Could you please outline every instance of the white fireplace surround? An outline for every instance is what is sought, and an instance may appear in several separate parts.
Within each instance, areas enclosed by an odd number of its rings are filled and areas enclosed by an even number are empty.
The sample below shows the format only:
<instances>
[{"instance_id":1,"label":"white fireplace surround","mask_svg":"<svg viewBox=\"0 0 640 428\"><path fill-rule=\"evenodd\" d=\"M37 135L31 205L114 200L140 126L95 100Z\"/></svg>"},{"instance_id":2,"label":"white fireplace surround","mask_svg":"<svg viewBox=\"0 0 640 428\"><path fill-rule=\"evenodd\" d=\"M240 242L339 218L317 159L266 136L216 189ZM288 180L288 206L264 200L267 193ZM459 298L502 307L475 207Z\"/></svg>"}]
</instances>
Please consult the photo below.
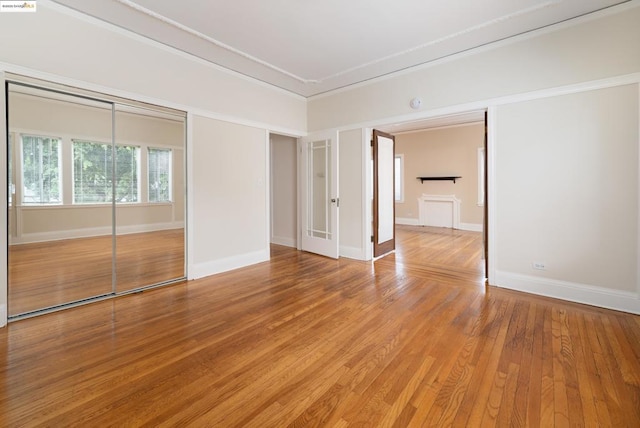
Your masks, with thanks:
<instances>
[{"instance_id":1,"label":"white fireplace surround","mask_svg":"<svg viewBox=\"0 0 640 428\"><path fill-rule=\"evenodd\" d=\"M454 195L430 195L424 194L418 198L419 218L420 225L427 226L446 227L456 229L460 229L460 206L461 200Z\"/></svg>"}]
</instances>

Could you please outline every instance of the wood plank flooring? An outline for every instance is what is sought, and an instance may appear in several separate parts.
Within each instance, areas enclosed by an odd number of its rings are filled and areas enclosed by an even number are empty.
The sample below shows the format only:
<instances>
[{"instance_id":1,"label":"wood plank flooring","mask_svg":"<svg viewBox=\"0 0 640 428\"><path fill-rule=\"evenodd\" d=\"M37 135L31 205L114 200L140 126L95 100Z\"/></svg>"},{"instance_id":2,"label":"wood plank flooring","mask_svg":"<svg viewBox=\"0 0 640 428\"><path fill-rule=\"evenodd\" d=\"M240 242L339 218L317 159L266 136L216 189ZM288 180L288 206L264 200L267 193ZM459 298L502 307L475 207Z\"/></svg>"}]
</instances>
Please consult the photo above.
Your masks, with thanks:
<instances>
[{"instance_id":1,"label":"wood plank flooring","mask_svg":"<svg viewBox=\"0 0 640 428\"><path fill-rule=\"evenodd\" d=\"M112 257L113 244L111 235L16 245L9 246L9 312L11 316L98 296L113 293L112 274L113 270ZM117 293L178 278L184 278L184 228L122 235L116 237L117 259L116 267Z\"/></svg>"},{"instance_id":2,"label":"wood plank flooring","mask_svg":"<svg viewBox=\"0 0 640 428\"><path fill-rule=\"evenodd\" d=\"M545 427L560 426L640 427L640 317L491 287L483 286L480 234L431 228L398 227L398 251L372 264L345 259L333 260L273 245L271 261L228 273L16 322L0 331L0 426L96 426L296 427L515 426Z\"/></svg>"}]
</instances>

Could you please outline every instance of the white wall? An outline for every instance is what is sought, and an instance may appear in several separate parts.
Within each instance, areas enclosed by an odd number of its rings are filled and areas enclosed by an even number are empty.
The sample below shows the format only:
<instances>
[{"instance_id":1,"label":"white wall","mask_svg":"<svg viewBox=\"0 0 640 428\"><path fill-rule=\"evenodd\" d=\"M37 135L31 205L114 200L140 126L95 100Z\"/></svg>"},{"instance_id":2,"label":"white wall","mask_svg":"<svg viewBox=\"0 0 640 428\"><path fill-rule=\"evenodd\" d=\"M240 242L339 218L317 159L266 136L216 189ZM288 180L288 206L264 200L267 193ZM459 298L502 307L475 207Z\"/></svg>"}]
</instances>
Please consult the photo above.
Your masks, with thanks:
<instances>
[{"instance_id":1,"label":"white wall","mask_svg":"<svg viewBox=\"0 0 640 428\"><path fill-rule=\"evenodd\" d=\"M194 115L192 126L192 160L190 174L195 185L191 187L189 213L191 219L189 237L190 248L193 254L189 255L190 263L189 278L197 278L269 259L269 235L268 184L269 180L267 168L268 154L268 133L264 130Z\"/></svg>"},{"instance_id":2,"label":"white wall","mask_svg":"<svg viewBox=\"0 0 640 428\"><path fill-rule=\"evenodd\" d=\"M508 287L607 306L639 311L638 250L638 131L639 127L638 84L616 87L505 105L498 107L495 118L495 148L496 251L494 255L497 272L495 284ZM536 270L531 266L535 261L546 265L546 270Z\"/></svg>"},{"instance_id":3,"label":"white wall","mask_svg":"<svg viewBox=\"0 0 640 428\"><path fill-rule=\"evenodd\" d=\"M339 197L340 201L339 214L339 256L363 260L367 259L364 246L364 230L361 226L364 216L364 182L365 172L363 168L363 133L361 129L340 132L339 137L340 142L339 149Z\"/></svg>"},{"instance_id":4,"label":"white wall","mask_svg":"<svg viewBox=\"0 0 640 428\"><path fill-rule=\"evenodd\" d=\"M298 232L297 217L297 142L295 138L275 134L271 134L270 138L271 154L271 243L293 247L297 247L297 236Z\"/></svg>"}]
</instances>

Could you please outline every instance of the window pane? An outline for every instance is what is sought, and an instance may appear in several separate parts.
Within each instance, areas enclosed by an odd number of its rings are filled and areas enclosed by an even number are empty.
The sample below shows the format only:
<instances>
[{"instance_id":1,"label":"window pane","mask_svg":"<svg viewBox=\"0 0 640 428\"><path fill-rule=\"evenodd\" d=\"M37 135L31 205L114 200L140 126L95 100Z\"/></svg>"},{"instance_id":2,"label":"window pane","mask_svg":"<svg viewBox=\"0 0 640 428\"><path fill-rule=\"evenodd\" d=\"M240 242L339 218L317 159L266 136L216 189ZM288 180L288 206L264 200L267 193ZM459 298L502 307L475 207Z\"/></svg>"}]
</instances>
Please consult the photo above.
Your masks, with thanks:
<instances>
[{"instance_id":1,"label":"window pane","mask_svg":"<svg viewBox=\"0 0 640 428\"><path fill-rule=\"evenodd\" d=\"M74 168L74 203L111 203L113 196L113 171L112 167L114 150L110 144L106 144L83 141L73 141ZM116 202L138 202L138 148L133 146L116 146L116 163L115 167L116 183L116 193L115 198Z\"/></svg>"},{"instance_id":2,"label":"window pane","mask_svg":"<svg viewBox=\"0 0 640 428\"><path fill-rule=\"evenodd\" d=\"M169 149L156 149L148 148L148 184L149 202L166 202L171 201L171 167L172 151Z\"/></svg>"},{"instance_id":3,"label":"window pane","mask_svg":"<svg viewBox=\"0 0 640 428\"><path fill-rule=\"evenodd\" d=\"M138 202L138 186L139 180L138 176L139 172L138 164L139 152L139 148L132 146L122 146L118 145L116 148L116 202Z\"/></svg>"},{"instance_id":4,"label":"window pane","mask_svg":"<svg viewBox=\"0 0 640 428\"><path fill-rule=\"evenodd\" d=\"M403 176L402 167L402 159L400 156L396 156L394 160L395 160L394 189L394 196L395 201L402 201L403 198L402 193L402 174Z\"/></svg>"},{"instance_id":5,"label":"window pane","mask_svg":"<svg viewBox=\"0 0 640 428\"><path fill-rule=\"evenodd\" d=\"M30 136L22 136L22 181L23 185L22 198L23 203L28 204L57 204L61 203L60 166L60 154L59 156L60 141L54 138Z\"/></svg>"}]
</instances>

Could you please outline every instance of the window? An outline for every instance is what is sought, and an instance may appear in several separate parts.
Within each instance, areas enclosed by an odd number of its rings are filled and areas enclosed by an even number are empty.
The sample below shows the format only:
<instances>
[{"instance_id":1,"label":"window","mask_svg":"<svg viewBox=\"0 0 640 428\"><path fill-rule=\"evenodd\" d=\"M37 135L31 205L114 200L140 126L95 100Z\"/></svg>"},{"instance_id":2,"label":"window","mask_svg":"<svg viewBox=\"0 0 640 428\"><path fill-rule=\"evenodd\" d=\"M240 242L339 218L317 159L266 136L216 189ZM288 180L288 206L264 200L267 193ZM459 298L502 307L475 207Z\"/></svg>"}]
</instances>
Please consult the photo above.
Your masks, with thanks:
<instances>
[{"instance_id":1,"label":"window","mask_svg":"<svg viewBox=\"0 0 640 428\"><path fill-rule=\"evenodd\" d=\"M148 188L149 202L167 202L171 201L171 165L172 153L171 149L162 149L148 148Z\"/></svg>"},{"instance_id":2,"label":"window","mask_svg":"<svg viewBox=\"0 0 640 428\"><path fill-rule=\"evenodd\" d=\"M73 169L74 179L73 202L78 204L87 203L111 203L113 198L113 183L114 169L112 165L115 151L115 202L120 203L139 202L139 148L134 146L118 145L113 150L111 145L86 141L73 140Z\"/></svg>"},{"instance_id":3,"label":"window","mask_svg":"<svg viewBox=\"0 0 640 428\"><path fill-rule=\"evenodd\" d=\"M58 204L62 203L61 196L60 140L56 138L22 135L22 203L38 205L47 204Z\"/></svg>"},{"instance_id":4,"label":"window","mask_svg":"<svg viewBox=\"0 0 640 428\"><path fill-rule=\"evenodd\" d=\"M395 202L404 202L403 187L403 170L404 156L401 154L396 154L394 160L394 196Z\"/></svg>"}]
</instances>

